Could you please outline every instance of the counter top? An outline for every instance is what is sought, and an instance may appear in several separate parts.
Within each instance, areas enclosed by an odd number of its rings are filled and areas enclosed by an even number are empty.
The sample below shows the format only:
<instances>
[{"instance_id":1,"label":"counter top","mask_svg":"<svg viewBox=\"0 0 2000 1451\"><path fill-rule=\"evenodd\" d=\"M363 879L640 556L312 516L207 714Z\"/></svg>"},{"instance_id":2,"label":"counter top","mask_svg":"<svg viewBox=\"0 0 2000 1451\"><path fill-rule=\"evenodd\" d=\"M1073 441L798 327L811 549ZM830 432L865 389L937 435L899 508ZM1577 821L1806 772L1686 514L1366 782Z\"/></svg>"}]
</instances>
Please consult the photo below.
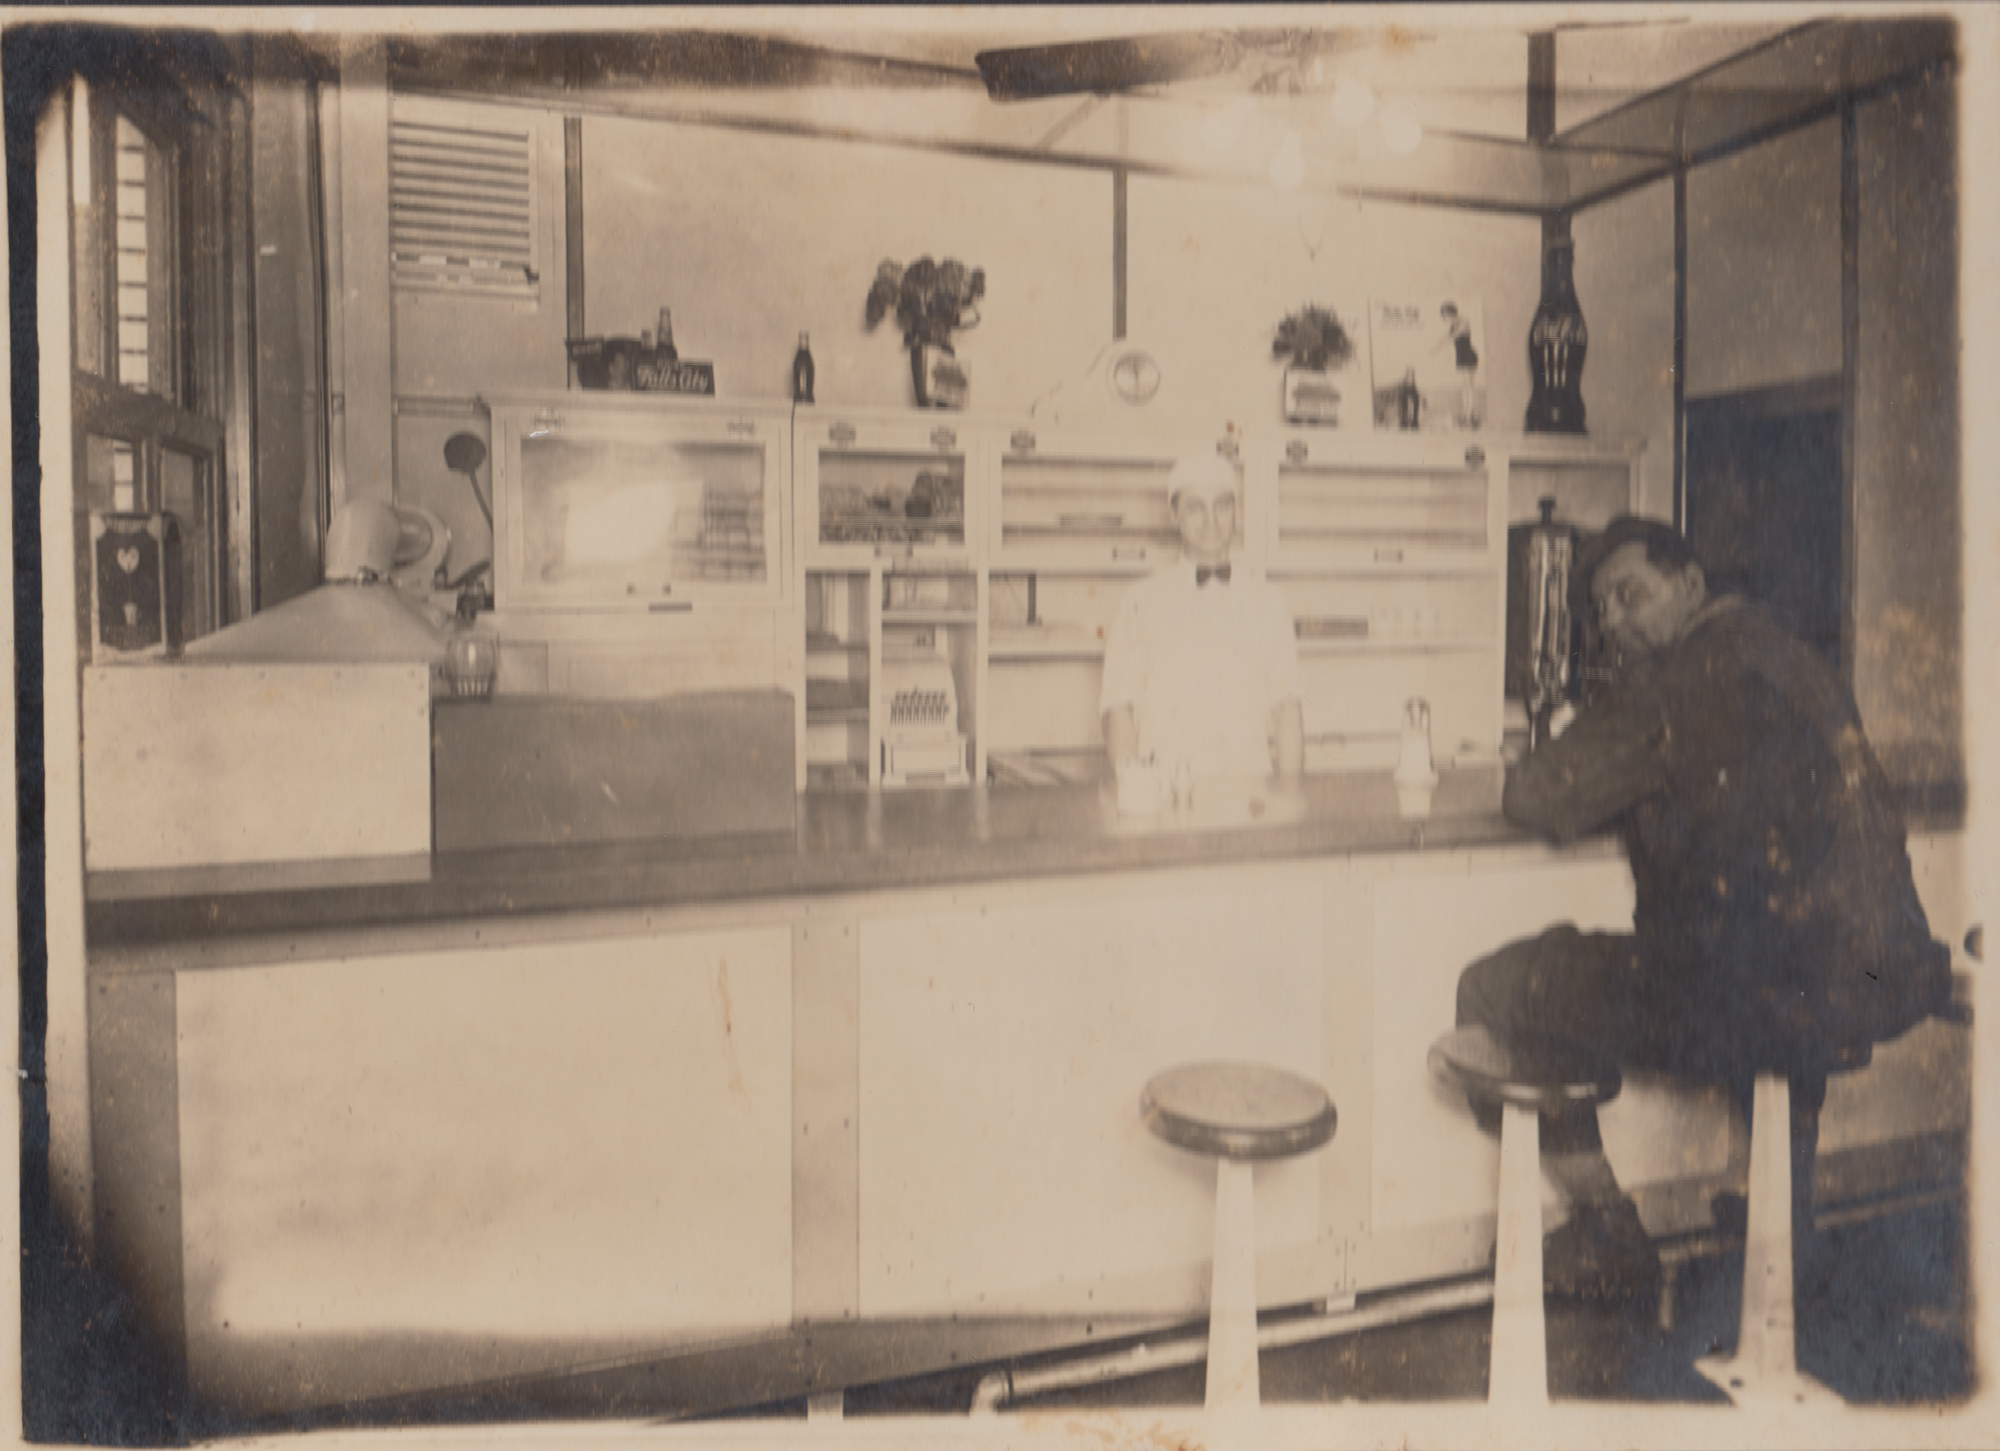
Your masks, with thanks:
<instances>
[{"instance_id":1,"label":"counter top","mask_svg":"<svg viewBox=\"0 0 2000 1451\"><path fill-rule=\"evenodd\" d=\"M1388 771L1309 776L1295 793L1199 802L1197 811L1144 818L1120 815L1107 785L811 792L799 797L796 829L752 835L438 852L422 857L339 863L88 874L85 925L91 948L136 948L273 934L349 930L593 911L615 911L1263 861L1432 853L1529 845L1537 839L1500 815L1500 767L1442 768L1428 819L1404 820ZM1963 829L1958 803L1905 791L1906 825L1912 833ZM1609 834L1578 845L1578 850L1615 854L1618 840Z\"/></svg>"},{"instance_id":2,"label":"counter top","mask_svg":"<svg viewBox=\"0 0 2000 1451\"><path fill-rule=\"evenodd\" d=\"M801 797L795 831L680 841L633 841L566 847L441 852L415 862L91 874L86 884L88 938L94 948L235 936L852 892L1250 861L1449 850L1529 841L1499 813L1501 778L1498 766L1443 770L1427 820L1403 820L1387 771L1308 778L1295 794L1199 803L1196 811L1143 818L1121 815L1107 789L1091 786L812 793Z\"/></svg>"}]
</instances>

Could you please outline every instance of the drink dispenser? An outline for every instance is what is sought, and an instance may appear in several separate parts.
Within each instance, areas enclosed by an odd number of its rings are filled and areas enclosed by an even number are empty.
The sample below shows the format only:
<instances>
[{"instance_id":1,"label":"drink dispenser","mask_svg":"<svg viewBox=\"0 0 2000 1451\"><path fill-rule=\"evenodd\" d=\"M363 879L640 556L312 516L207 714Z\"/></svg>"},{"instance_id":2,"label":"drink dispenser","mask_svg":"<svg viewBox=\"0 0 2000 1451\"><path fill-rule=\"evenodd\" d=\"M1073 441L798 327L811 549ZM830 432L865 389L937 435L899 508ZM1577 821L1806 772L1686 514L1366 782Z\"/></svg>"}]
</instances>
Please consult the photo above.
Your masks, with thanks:
<instances>
[{"instance_id":1,"label":"drink dispenser","mask_svg":"<svg viewBox=\"0 0 2000 1451\"><path fill-rule=\"evenodd\" d=\"M1508 694L1523 701L1529 723L1531 749L1545 741L1551 716L1557 707L1576 698L1581 676L1582 633L1572 615L1570 593L1577 543L1577 530L1554 519L1555 499L1544 497L1539 502L1539 522L1510 529L1506 683Z\"/></svg>"}]
</instances>

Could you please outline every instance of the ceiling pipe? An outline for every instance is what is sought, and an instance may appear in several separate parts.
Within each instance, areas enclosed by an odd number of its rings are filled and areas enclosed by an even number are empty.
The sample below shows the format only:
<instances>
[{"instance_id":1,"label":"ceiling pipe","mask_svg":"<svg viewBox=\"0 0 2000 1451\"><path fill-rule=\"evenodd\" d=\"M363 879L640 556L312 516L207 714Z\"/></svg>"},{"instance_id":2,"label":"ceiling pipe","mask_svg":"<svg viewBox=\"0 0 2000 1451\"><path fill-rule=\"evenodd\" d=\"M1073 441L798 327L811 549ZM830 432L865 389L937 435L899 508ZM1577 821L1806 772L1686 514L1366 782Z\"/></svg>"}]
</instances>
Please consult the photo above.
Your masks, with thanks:
<instances>
[{"instance_id":1,"label":"ceiling pipe","mask_svg":"<svg viewBox=\"0 0 2000 1451\"><path fill-rule=\"evenodd\" d=\"M1527 140L1544 147L1551 143L1556 133L1556 33L1551 31L1529 34L1528 39L1527 105Z\"/></svg>"},{"instance_id":2,"label":"ceiling pipe","mask_svg":"<svg viewBox=\"0 0 2000 1451\"><path fill-rule=\"evenodd\" d=\"M1530 144L1539 147L1550 147L1556 135L1557 35L1554 31L1529 34L1526 107L1527 115L1527 138ZM1570 218L1567 209L1543 215L1542 234L1544 243L1570 237Z\"/></svg>"}]
</instances>

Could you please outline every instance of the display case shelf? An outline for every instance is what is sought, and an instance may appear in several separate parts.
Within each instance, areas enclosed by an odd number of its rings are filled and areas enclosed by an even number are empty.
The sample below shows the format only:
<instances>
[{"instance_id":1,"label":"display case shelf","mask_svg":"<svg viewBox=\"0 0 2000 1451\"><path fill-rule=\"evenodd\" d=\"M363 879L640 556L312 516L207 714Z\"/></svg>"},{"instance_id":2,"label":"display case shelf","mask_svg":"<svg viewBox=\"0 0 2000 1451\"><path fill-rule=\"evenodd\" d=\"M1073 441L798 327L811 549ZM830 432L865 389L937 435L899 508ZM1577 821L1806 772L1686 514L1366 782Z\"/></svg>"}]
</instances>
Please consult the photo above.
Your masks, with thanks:
<instances>
[{"instance_id":1,"label":"display case shelf","mask_svg":"<svg viewBox=\"0 0 2000 1451\"><path fill-rule=\"evenodd\" d=\"M1103 638L1094 632L1054 626L995 626L989 630L989 657L995 661L1028 661L1046 659L1078 659L1101 658L1105 647Z\"/></svg>"},{"instance_id":2,"label":"display case shelf","mask_svg":"<svg viewBox=\"0 0 2000 1451\"><path fill-rule=\"evenodd\" d=\"M902 625L972 625L977 623L976 611L944 609L885 610L882 615L882 621L885 626Z\"/></svg>"},{"instance_id":3,"label":"display case shelf","mask_svg":"<svg viewBox=\"0 0 2000 1451\"><path fill-rule=\"evenodd\" d=\"M992 463L994 504L988 558L994 568L1053 571L1080 570L1122 574L1145 572L1179 557L1180 540L1167 497L1167 479L1176 461L1190 454L1213 449L1236 461L1237 450L1234 438L1193 435L1138 438L1018 429L1009 434Z\"/></svg>"},{"instance_id":4,"label":"display case shelf","mask_svg":"<svg viewBox=\"0 0 2000 1451\"><path fill-rule=\"evenodd\" d=\"M858 652L863 654L867 653L868 645L866 639L857 641L843 640L827 634L808 634L806 641L807 654L829 654Z\"/></svg>"},{"instance_id":5,"label":"display case shelf","mask_svg":"<svg viewBox=\"0 0 2000 1451\"><path fill-rule=\"evenodd\" d=\"M857 681L810 680L806 681L806 706L809 722L836 722L867 719L869 704L868 682L864 679Z\"/></svg>"},{"instance_id":6,"label":"display case shelf","mask_svg":"<svg viewBox=\"0 0 2000 1451\"><path fill-rule=\"evenodd\" d=\"M1441 654L1483 652L1495 649L1498 643L1494 638L1467 636L1412 636L1398 638L1344 639L1300 637L1298 644L1300 655L1393 654Z\"/></svg>"}]
</instances>

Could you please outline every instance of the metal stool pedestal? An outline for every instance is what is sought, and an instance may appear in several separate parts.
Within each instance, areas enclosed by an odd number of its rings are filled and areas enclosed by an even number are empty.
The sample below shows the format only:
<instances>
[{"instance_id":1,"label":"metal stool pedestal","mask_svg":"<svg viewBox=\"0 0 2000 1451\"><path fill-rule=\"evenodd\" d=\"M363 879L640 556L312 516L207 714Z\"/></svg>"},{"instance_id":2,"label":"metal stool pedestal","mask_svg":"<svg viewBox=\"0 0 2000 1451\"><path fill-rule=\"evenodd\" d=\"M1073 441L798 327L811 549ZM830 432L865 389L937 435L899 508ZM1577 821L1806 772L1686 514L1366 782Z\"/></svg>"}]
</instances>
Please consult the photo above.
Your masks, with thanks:
<instances>
[{"instance_id":1,"label":"metal stool pedestal","mask_svg":"<svg viewBox=\"0 0 2000 1451\"><path fill-rule=\"evenodd\" d=\"M1142 1118L1153 1133L1178 1147L1215 1156L1218 1165L1205 1407L1211 1414L1239 1414L1256 1409L1260 1401L1255 1261L1254 1162L1288 1157L1315 1150L1333 1137L1337 1112L1320 1084L1283 1070L1242 1063L1201 1063L1169 1070L1148 1082L1141 1099Z\"/></svg>"},{"instance_id":2,"label":"metal stool pedestal","mask_svg":"<svg viewBox=\"0 0 2000 1451\"><path fill-rule=\"evenodd\" d=\"M1495 1254L1494 1314L1489 1379L1489 1405L1513 1410L1548 1405L1548 1386L1542 1244L1540 1118L1542 1112L1580 1111L1615 1097L1622 1085L1618 1068L1610 1059L1570 1040L1547 1037L1503 1047L1481 1026L1447 1032L1429 1051L1432 1070L1476 1099L1501 1106L1501 1144Z\"/></svg>"},{"instance_id":3,"label":"metal stool pedestal","mask_svg":"<svg viewBox=\"0 0 2000 1451\"><path fill-rule=\"evenodd\" d=\"M1790 1082L1784 1073L1760 1072L1754 1082L1744 1273L1738 1341L1734 1354L1707 1356L1696 1362L1696 1369L1738 1403L1844 1404L1832 1390L1797 1369L1794 1307Z\"/></svg>"}]
</instances>

